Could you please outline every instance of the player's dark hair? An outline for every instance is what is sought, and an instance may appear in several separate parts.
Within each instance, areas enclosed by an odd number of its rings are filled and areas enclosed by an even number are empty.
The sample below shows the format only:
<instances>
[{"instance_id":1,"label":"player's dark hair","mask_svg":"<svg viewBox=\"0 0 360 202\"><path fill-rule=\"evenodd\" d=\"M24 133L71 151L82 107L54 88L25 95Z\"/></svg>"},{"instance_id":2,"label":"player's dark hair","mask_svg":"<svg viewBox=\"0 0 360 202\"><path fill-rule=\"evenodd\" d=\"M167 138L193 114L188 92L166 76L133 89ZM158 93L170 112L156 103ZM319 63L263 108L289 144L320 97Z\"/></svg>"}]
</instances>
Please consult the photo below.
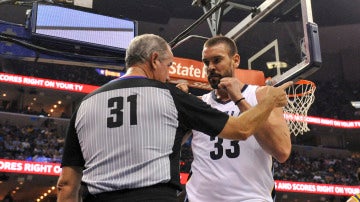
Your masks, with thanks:
<instances>
[{"instance_id":1,"label":"player's dark hair","mask_svg":"<svg viewBox=\"0 0 360 202\"><path fill-rule=\"evenodd\" d=\"M231 57L238 53L238 50L235 42L231 39L227 37L223 36L215 36L209 39L204 43L204 47L211 47L220 44L225 44L228 48L229 52L229 56Z\"/></svg>"}]
</instances>

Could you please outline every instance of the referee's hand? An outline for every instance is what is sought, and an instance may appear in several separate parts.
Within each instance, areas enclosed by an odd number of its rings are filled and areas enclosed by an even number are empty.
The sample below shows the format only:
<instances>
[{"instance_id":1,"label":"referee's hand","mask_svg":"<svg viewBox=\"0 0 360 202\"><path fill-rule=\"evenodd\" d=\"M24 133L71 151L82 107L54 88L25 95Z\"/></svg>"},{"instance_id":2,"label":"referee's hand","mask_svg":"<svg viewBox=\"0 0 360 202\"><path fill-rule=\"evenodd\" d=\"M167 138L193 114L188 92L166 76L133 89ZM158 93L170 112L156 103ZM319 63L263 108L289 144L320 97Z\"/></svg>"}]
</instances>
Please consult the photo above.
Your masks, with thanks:
<instances>
[{"instance_id":1,"label":"referee's hand","mask_svg":"<svg viewBox=\"0 0 360 202\"><path fill-rule=\"evenodd\" d=\"M285 83L280 86L276 87L271 86L267 86L266 94L263 101L266 102L266 101L274 104L274 107L282 107L286 106L288 102L287 95L285 91L285 89L294 84L292 83L294 82L290 81Z\"/></svg>"},{"instance_id":2,"label":"referee's hand","mask_svg":"<svg viewBox=\"0 0 360 202\"><path fill-rule=\"evenodd\" d=\"M184 82L182 83L180 83L176 85L177 88L186 93L189 93L189 90L188 83Z\"/></svg>"}]
</instances>

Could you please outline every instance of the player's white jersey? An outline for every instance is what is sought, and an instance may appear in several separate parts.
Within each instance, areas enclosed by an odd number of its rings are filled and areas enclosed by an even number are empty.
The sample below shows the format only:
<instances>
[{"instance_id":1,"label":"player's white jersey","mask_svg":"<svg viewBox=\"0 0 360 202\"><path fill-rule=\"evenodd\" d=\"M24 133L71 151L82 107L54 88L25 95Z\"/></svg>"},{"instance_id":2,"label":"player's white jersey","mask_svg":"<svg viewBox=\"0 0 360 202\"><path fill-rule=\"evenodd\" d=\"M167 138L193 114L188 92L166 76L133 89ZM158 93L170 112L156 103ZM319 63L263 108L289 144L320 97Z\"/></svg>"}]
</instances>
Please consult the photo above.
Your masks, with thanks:
<instances>
[{"instance_id":1,"label":"player's white jersey","mask_svg":"<svg viewBox=\"0 0 360 202\"><path fill-rule=\"evenodd\" d=\"M198 131L193 131L192 147L194 159L191 166L192 171L192 175L186 186L187 195L190 202L254 202L273 201L271 194L274 184L272 172L272 157L261 148L254 136L249 137L246 141L232 141L219 138L212 138ZM240 113L239 108L231 101L227 103L219 103L215 98L214 91L202 96L202 99L213 107L232 115L237 117ZM257 102L255 93L257 86L249 85L242 94L250 105L256 105Z\"/></svg>"}]
</instances>

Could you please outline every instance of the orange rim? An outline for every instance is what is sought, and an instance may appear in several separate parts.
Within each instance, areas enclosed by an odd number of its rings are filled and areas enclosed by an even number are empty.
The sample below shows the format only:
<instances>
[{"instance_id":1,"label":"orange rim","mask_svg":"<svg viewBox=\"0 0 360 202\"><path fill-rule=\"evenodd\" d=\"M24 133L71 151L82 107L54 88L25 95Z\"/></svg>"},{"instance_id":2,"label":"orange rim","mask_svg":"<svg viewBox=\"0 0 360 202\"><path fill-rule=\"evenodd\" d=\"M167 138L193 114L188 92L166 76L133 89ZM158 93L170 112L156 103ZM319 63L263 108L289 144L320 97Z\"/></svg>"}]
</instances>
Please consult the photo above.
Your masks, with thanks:
<instances>
[{"instance_id":1,"label":"orange rim","mask_svg":"<svg viewBox=\"0 0 360 202\"><path fill-rule=\"evenodd\" d=\"M288 97L292 97L290 98L303 96L305 95L314 93L314 92L316 88L316 86L314 82L307 80L299 80L295 82L294 85L311 85L310 89L304 92L295 94L288 94Z\"/></svg>"}]
</instances>

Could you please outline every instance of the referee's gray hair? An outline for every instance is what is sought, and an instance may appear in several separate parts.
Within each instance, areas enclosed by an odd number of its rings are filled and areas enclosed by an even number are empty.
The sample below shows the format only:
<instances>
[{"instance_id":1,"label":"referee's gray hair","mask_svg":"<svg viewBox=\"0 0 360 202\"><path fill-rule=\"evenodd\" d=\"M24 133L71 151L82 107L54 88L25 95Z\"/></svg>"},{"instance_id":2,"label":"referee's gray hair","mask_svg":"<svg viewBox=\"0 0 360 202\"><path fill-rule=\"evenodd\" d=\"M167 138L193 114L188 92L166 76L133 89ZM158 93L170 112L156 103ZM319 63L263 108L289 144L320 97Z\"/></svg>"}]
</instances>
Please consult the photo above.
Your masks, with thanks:
<instances>
[{"instance_id":1,"label":"referee's gray hair","mask_svg":"<svg viewBox=\"0 0 360 202\"><path fill-rule=\"evenodd\" d=\"M149 60L152 53L156 51L161 53L167 51L169 46L166 41L161 37L157 35L151 34L144 34L136 37L132 40L126 52L125 62L126 68L128 68L134 65L138 64L142 64Z\"/></svg>"}]
</instances>

